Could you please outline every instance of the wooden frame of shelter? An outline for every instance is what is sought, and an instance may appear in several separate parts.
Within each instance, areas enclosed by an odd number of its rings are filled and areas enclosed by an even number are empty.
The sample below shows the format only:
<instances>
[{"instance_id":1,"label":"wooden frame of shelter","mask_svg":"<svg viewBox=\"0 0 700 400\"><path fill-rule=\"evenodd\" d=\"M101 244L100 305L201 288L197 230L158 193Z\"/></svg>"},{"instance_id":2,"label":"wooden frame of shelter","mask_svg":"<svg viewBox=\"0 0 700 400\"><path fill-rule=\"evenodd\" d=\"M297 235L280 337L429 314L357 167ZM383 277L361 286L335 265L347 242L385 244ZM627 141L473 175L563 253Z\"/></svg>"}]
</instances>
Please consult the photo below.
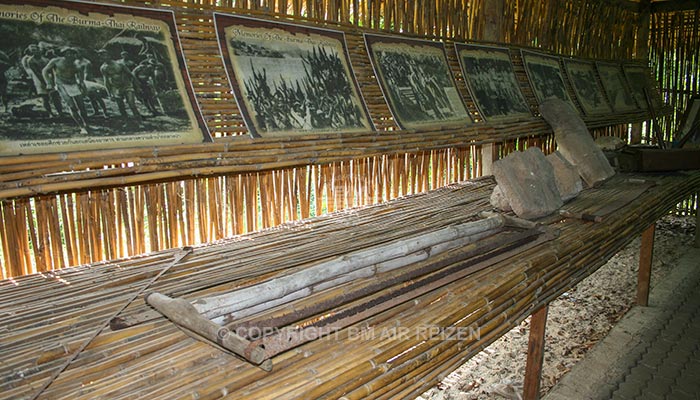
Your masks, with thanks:
<instances>
[{"instance_id":1,"label":"wooden frame of shelter","mask_svg":"<svg viewBox=\"0 0 700 400\"><path fill-rule=\"evenodd\" d=\"M671 177L634 204L638 211L624 210L607 225L585 231L586 240L571 237L538 254L528 253L527 264L499 268L498 278L478 275L430 295L434 302L453 293L478 293L461 312L470 311L485 333L481 339L460 344L448 341L391 342L385 347L359 346L343 339L340 346L356 350L357 360L374 360L365 350L380 350L383 358L372 367L343 358L357 384L330 380L337 368L318 361L324 349L318 342L304 347L300 356L280 355L281 366L308 365L299 375L276 375L261 379L260 372L229 358L216 360L219 352L185 338L162 321L103 336L93 324L129 299L118 293L140 278L131 275L140 264L152 280L165 270L176 275L161 282L178 290L174 276L199 270L213 273L204 266L209 257L217 257L218 247L208 247L191 260L169 249L248 232L261 243L260 255L280 238L259 229L352 206L365 205L431 189L487 173L490 160L524 146L539 145L547 152L554 150L550 129L539 117L458 127L438 127L404 131L395 124L371 72L362 34L400 32L408 37L444 40L453 76L470 113L477 112L462 77L452 43L474 41L508 47L524 96L534 110L537 101L528 85L520 49L540 44L554 54L618 61L631 59L636 36L648 35L654 44L657 32L638 32L637 26L664 27L666 22L657 15L686 11L621 2L612 6L573 1L568 9L558 3L526 2L517 28L508 21L503 2L484 2L481 7L460 7L448 1L438 10L420 2L341 2L268 1L264 9L246 2L190 2L172 1L148 4L174 10L185 55L198 101L215 142L204 144L90 151L0 158L0 203L3 276L4 299L18 295L25 287L48 285L55 296L51 311L69 320L75 297L91 311L72 327L85 335L95 334L93 344L67 336L59 348L18 350L13 367L29 360L39 367L27 378L40 385L72 354L80 355L87 371L73 365L51 388L51 396L83 390L83 395L136 390L146 382L136 379L148 363L137 349L118 354L120 360L134 357L131 389L109 381L109 365L93 359L113 343L137 343L155 357L152 365L157 366L159 350L182 346L175 371L187 372L191 386L180 386L212 396L258 387L253 395L276 396L269 380L282 377L297 396L386 396L414 394L470 356L589 273L681 199L692 194L697 178L688 185ZM353 70L377 132L310 134L292 138L248 138L244 122L227 85L211 18L213 12L237 13L345 31ZM612 134L625 137L629 125L649 120L647 112L637 111L583 117L595 135ZM609 42L572 35L572 39L554 36L548 24L569 13L579 15L577 28L609 30L606 20L626 21L611 32ZM11 320L11 330L38 339L37 332L23 330L45 314L26 315L25 321ZM154 254L108 264L101 270L93 266L52 272L64 267L112 260L149 252ZM405 304L371 320L378 324L411 315ZM314 229L347 224L340 213L311 222ZM237 380L223 377L211 386L212 371L225 366L235 369ZM86 389L75 389L73 378L87 372L99 383ZM22 374L13 376L4 394L26 393ZM477 198L489 190L491 182L482 179L465 191ZM301 387L315 371L324 378L309 392ZM164 379L156 390L164 396L177 389ZM103 289L115 288L113 295L91 293L89 281ZM400 219L390 205L374 208ZM20 313L39 307L28 298ZM460 321L468 316L456 313L442 322ZM445 191L423 196L433 204ZM59 284L78 292L64 292L52 285ZM670 118L670 110L661 110L660 118ZM619 235L614 241L600 241L608 235ZM161 348L153 348L151 338L158 338ZM293 223L284 232L295 230Z\"/></svg>"}]
</instances>

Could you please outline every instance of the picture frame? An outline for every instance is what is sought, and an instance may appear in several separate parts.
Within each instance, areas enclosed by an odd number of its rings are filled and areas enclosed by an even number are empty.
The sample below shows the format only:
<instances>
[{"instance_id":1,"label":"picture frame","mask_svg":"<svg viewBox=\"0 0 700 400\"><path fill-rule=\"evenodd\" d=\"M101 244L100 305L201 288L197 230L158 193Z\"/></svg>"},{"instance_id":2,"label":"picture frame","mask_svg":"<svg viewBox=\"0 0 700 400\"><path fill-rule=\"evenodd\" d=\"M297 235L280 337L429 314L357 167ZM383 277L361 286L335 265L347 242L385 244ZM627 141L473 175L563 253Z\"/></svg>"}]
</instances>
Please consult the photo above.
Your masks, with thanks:
<instances>
[{"instance_id":1,"label":"picture frame","mask_svg":"<svg viewBox=\"0 0 700 400\"><path fill-rule=\"evenodd\" d=\"M609 102L612 107L614 112L631 112L639 109L624 78L621 65L613 62L602 62L598 61L596 67L603 87Z\"/></svg>"},{"instance_id":2,"label":"picture frame","mask_svg":"<svg viewBox=\"0 0 700 400\"><path fill-rule=\"evenodd\" d=\"M0 114L0 155L11 155L195 143L212 140L200 111L185 62L172 11L73 1L39 0L0 0L0 62L6 63L2 68L4 113Z\"/></svg>"},{"instance_id":3,"label":"picture frame","mask_svg":"<svg viewBox=\"0 0 700 400\"><path fill-rule=\"evenodd\" d=\"M590 116L594 115L609 114L613 111L604 94L604 90L601 83L595 68L595 63L591 61L564 58L564 63L565 69L572 87L580 105L585 114Z\"/></svg>"},{"instance_id":4,"label":"picture frame","mask_svg":"<svg viewBox=\"0 0 700 400\"><path fill-rule=\"evenodd\" d=\"M308 26L214 12L215 27L226 71L240 111L251 135L255 137L268 137L323 133L373 131L374 127L352 69L343 31L315 28Z\"/></svg>"},{"instance_id":5,"label":"picture frame","mask_svg":"<svg viewBox=\"0 0 700 400\"><path fill-rule=\"evenodd\" d=\"M443 43L426 40L401 38L393 36L364 34L364 38L375 74L396 123L403 129L415 129L438 124L446 126L463 126L472 122L463 100L459 92L449 67Z\"/></svg>"},{"instance_id":6,"label":"picture frame","mask_svg":"<svg viewBox=\"0 0 700 400\"><path fill-rule=\"evenodd\" d=\"M551 97L555 97L569 104L578 112L580 112L570 96L566 87L564 75L561 69L560 57L527 50L520 50L527 75L536 98L540 104L545 100Z\"/></svg>"},{"instance_id":7,"label":"picture frame","mask_svg":"<svg viewBox=\"0 0 700 400\"><path fill-rule=\"evenodd\" d=\"M648 67L637 63L624 63L622 66L624 76L639 109L648 110L650 101L654 110L658 111L662 104L660 97L651 80L651 75Z\"/></svg>"},{"instance_id":8,"label":"picture frame","mask_svg":"<svg viewBox=\"0 0 700 400\"><path fill-rule=\"evenodd\" d=\"M514 71L509 49L502 47L461 43L455 43L455 50L469 91L481 116L487 121L496 121L531 117L532 113L528 104L523 95Z\"/></svg>"}]
</instances>

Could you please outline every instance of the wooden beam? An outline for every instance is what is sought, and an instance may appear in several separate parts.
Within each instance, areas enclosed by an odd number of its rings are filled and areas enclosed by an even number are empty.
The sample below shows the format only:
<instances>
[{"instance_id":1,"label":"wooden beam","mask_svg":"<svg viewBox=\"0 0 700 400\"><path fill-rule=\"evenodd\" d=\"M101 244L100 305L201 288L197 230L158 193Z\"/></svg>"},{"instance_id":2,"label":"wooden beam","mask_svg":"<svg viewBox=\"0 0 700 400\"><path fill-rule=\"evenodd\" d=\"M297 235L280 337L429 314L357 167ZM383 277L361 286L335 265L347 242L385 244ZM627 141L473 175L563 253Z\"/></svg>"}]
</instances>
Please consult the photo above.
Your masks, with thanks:
<instances>
[{"instance_id":1,"label":"wooden beam","mask_svg":"<svg viewBox=\"0 0 700 400\"><path fill-rule=\"evenodd\" d=\"M548 310L548 303L534 312L531 316L527 358L523 392L523 400L535 400L539 399L542 367L544 356L546 323Z\"/></svg>"},{"instance_id":2,"label":"wooden beam","mask_svg":"<svg viewBox=\"0 0 700 400\"><path fill-rule=\"evenodd\" d=\"M692 11L700 9L700 2L697 0L667 0L663 1L656 1L652 2L651 7L651 13L662 13L669 12L688 11Z\"/></svg>"},{"instance_id":3,"label":"wooden beam","mask_svg":"<svg viewBox=\"0 0 700 400\"><path fill-rule=\"evenodd\" d=\"M648 304L651 270L653 251L655 228L655 224L651 224L642 234L640 251L638 276L637 299L637 304L646 307Z\"/></svg>"},{"instance_id":4,"label":"wooden beam","mask_svg":"<svg viewBox=\"0 0 700 400\"><path fill-rule=\"evenodd\" d=\"M634 12L640 12L640 3L636 1L626 0L609 0L605 1L605 3L611 6L619 7L625 9L630 10Z\"/></svg>"},{"instance_id":5,"label":"wooden beam","mask_svg":"<svg viewBox=\"0 0 700 400\"><path fill-rule=\"evenodd\" d=\"M649 62L649 36L651 15L650 11L651 5L651 0L640 0L640 8L638 16L638 28L636 37L635 58L644 62L645 64ZM640 144L642 140L642 123L634 123L631 130L630 144Z\"/></svg>"},{"instance_id":6,"label":"wooden beam","mask_svg":"<svg viewBox=\"0 0 700 400\"><path fill-rule=\"evenodd\" d=\"M484 6L482 11L484 20L485 21L483 35L483 40L495 42L503 42L505 37L504 33L504 24L503 22L504 18L505 0L489 0L483 4Z\"/></svg>"}]
</instances>

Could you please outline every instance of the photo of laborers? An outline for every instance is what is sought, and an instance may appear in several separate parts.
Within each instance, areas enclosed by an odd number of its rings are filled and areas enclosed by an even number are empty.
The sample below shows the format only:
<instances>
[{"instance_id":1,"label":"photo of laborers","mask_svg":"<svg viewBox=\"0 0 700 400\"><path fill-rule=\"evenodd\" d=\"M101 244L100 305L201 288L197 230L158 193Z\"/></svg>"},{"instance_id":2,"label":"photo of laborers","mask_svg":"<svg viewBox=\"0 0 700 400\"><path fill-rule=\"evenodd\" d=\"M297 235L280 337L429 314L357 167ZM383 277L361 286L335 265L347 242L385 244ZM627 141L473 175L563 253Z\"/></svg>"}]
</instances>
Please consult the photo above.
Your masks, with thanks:
<instances>
[{"instance_id":1,"label":"photo of laborers","mask_svg":"<svg viewBox=\"0 0 700 400\"><path fill-rule=\"evenodd\" d=\"M649 108L649 102L651 102L651 106L657 111L659 110L662 104L658 91L653 87L651 74L648 68L639 64L623 64L623 72L632 95L640 109L645 110Z\"/></svg>"}]
</instances>

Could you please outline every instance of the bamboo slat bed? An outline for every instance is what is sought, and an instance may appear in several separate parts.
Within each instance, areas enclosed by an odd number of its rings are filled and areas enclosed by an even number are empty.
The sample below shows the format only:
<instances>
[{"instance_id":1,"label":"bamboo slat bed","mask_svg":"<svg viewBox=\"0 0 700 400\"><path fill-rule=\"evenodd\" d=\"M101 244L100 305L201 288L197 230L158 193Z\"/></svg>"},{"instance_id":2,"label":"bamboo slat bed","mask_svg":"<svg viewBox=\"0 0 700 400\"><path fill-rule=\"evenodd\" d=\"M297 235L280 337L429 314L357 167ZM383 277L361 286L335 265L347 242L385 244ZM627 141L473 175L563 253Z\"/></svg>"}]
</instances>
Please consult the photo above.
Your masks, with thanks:
<instances>
[{"instance_id":1,"label":"bamboo slat bed","mask_svg":"<svg viewBox=\"0 0 700 400\"><path fill-rule=\"evenodd\" d=\"M553 216L543 222L560 230L560 237L364 320L355 325L276 356L272 372L268 372L188 336L163 317L119 331L103 330L38 398L54 399L135 398L164 399L187 398L285 399L334 398L408 398L415 397L529 315L536 307L544 305L598 268L681 199L700 190L700 172L648 176L618 175L599 188L589 189L566 207L582 212L625 197L625 180L631 178L653 181L657 184L598 223ZM181 262L173 266L148 289L174 296L192 299L232 290L238 286L308 267L311 263L371 245L464 221L489 208L488 199L494 185L492 178L481 178L372 206L355 208L197 247ZM122 260L100 263L0 282L0 398L30 398L124 303L173 261L180 250L173 249ZM125 315L147 309L141 296L124 311Z\"/></svg>"}]
</instances>

